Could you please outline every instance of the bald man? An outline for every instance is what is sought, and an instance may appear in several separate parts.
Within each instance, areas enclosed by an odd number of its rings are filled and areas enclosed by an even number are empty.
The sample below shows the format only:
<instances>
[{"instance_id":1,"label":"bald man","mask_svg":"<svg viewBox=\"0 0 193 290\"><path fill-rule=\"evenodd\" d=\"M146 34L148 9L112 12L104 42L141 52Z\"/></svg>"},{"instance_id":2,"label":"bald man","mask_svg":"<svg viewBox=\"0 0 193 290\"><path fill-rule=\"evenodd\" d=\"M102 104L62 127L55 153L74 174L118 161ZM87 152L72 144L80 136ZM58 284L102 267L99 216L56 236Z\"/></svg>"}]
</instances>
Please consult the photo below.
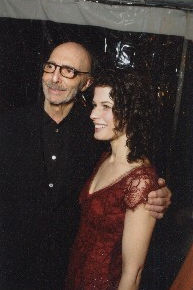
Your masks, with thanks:
<instances>
[{"instance_id":1,"label":"bald man","mask_svg":"<svg viewBox=\"0 0 193 290\"><path fill-rule=\"evenodd\" d=\"M89 119L89 113L87 107L82 105L81 95L90 85L92 80L91 73L91 57L88 51L80 44L72 42L67 42L56 47L43 67L42 83L44 96L44 104L31 108L20 109L11 113L1 116L0 127L0 160L1 164L0 173L0 222L1 237L0 242L0 290L59 290L63 288L68 259L69 250L75 235L79 219L78 194L83 184L90 174L96 161L103 151L101 144L93 140L93 134ZM170 192L165 188L149 194L150 200L146 207L158 218L163 216L163 212L170 202Z\"/></svg>"}]
</instances>

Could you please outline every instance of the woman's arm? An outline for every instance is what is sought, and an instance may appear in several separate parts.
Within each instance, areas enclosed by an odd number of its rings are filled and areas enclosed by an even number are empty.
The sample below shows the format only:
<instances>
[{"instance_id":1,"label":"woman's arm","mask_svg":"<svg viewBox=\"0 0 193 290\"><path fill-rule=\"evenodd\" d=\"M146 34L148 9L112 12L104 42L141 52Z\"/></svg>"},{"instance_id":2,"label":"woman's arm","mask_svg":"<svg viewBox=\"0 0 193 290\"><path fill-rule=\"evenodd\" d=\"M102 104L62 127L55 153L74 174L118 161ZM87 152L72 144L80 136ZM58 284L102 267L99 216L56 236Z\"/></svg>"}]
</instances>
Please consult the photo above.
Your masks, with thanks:
<instances>
[{"instance_id":1,"label":"woman's arm","mask_svg":"<svg viewBox=\"0 0 193 290\"><path fill-rule=\"evenodd\" d=\"M145 210L144 204L140 204L133 210L127 209L125 217L123 234L122 241L122 274L118 289L119 290L136 290L138 289L145 260L150 242L152 234L155 224L156 220L150 215L149 211Z\"/></svg>"}]
</instances>

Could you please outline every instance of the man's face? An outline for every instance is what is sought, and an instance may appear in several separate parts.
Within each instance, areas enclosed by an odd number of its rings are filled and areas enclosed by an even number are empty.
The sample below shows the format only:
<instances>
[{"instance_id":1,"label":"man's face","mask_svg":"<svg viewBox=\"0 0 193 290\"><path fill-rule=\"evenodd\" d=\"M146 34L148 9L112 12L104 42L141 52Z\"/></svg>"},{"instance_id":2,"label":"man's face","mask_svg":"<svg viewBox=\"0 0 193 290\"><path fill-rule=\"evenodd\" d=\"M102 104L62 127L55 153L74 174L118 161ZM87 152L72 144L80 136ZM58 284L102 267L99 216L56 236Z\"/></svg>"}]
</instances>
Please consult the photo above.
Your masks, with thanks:
<instances>
[{"instance_id":1,"label":"man's face","mask_svg":"<svg viewBox=\"0 0 193 290\"><path fill-rule=\"evenodd\" d=\"M56 66L56 70L52 73L48 73L44 72L43 74L42 81L43 90L45 97L45 102L55 105L65 104L66 103L73 102L78 92L83 91L90 85L90 74L79 74L75 77L73 79L69 79L64 77L60 74L60 68ZM52 63L60 66L65 65L75 69L79 71L89 72L91 68L90 58L86 50L82 48L79 44L69 42L61 45L55 48L51 54L48 61Z\"/></svg>"}]
</instances>

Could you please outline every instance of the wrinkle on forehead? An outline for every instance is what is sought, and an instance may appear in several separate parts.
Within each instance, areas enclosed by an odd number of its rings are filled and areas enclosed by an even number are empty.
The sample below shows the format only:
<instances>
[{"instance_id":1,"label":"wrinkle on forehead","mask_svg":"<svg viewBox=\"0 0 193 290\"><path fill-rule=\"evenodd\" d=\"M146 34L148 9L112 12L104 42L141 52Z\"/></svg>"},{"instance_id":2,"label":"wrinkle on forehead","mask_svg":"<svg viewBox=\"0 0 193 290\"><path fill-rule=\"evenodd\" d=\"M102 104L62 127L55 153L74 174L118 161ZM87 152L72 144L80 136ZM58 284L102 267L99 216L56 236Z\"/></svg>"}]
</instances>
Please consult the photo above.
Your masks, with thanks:
<instances>
[{"instance_id":1,"label":"wrinkle on forehead","mask_svg":"<svg viewBox=\"0 0 193 290\"><path fill-rule=\"evenodd\" d=\"M57 64L62 65L68 65L73 67L81 71L91 71L91 57L88 51L80 44L73 42L69 42L61 44L54 49L50 56L49 60L51 60L57 62Z\"/></svg>"}]
</instances>

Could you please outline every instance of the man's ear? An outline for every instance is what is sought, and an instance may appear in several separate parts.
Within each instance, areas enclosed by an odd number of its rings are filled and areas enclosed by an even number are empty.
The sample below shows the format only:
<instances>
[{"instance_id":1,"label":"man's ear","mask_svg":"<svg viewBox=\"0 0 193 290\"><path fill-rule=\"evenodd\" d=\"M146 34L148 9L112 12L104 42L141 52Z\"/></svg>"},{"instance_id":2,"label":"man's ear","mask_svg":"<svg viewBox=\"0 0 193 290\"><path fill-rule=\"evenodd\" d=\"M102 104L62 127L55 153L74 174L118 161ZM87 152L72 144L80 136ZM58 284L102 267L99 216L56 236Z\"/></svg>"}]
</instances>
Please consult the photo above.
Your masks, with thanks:
<instances>
[{"instance_id":1,"label":"man's ear","mask_svg":"<svg viewBox=\"0 0 193 290\"><path fill-rule=\"evenodd\" d=\"M83 92L89 87L90 87L93 82L93 77L89 77L86 81L84 85L81 90L81 92Z\"/></svg>"}]
</instances>

